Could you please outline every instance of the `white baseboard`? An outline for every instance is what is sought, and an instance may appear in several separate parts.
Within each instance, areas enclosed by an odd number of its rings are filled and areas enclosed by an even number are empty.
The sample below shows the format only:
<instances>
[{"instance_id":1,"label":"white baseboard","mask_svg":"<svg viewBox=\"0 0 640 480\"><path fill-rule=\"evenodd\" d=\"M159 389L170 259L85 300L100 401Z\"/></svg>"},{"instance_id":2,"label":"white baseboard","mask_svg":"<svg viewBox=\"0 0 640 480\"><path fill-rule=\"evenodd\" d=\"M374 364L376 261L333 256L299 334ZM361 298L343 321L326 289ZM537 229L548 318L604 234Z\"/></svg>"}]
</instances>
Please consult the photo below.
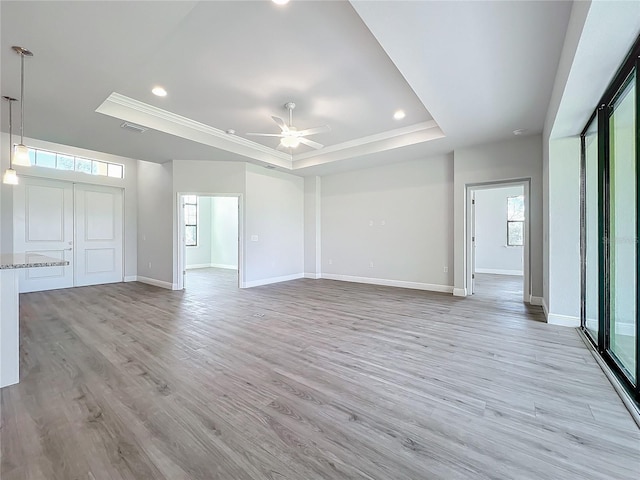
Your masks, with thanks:
<instances>
[{"instance_id":1,"label":"white baseboard","mask_svg":"<svg viewBox=\"0 0 640 480\"><path fill-rule=\"evenodd\" d=\"M453 292L453 287L444 285L422 283L405 281L374 278L332 274L322 274L321 278L341 281L379 285L404 288L414 289L438 292L451 293Z\"/></svg>"},{"instance_id":2,"label":"white baseboard","mask_svg":"<svg viewBox=\"0 0 640 480\"><path fill-rule=\"evenodd\" d=\"M162 281L155 279L141 276L137 276L137 281L143 283L163 288L171 290L177 290L177 285L169 282Z\"/></svg>"},{"instance_id":3,"label":"white baseboard","mask_svg":"<svg viewBox=\"0 0 640 480\"><path fill-rule=\"evenodd\" d=\"M521 270L513 270L495 269L477 268L476 266L475 272L478 273L493 274L504 275L519 276L523 276L523 271Z\"/></svg>"},{"instance_id":4,"label":"white baseboard","mask_svg":"<svg viewBox=\"0 0 640 480\"><path fill-rule=\"evenodd\" d=\"M137 278L139 278L135 275L131 276L125 276L123 280L125 282L133 282L137 281Z\"/></svg>"},{"instance_id":5,"label":"white baseboard","mask_svg":"<svg viewBox=\"0 0 640 480\"><path fill-rule=\"evenodd\" d=\"M580 321L579 317L549 313L547 316L547 323L555 325L563 326L568 327L580 327Z\"/></svg>"},{"instance_id":6,"label":"white baseboard","mask_svg":"<svg viewBox=\"0 0 640 480\"><path fill-rule=\"evenodd\" d=\"M304 277L303 272L298 274L294 274L285 276L275 277L246 282L242 284L241 288L248 288L265 285L293 280L299 279Z\"/></svg>"},{"instance_id":7,"label":"white baseboard","mask_svg":"<svg viewBox=\"0 0 640 480\"><path fill-rule=\"evenodd\" d=\"M208 266L215 268L227 269L234 270L238 270L238 266L237 265L221 264L213 263Z\"/></svg>"},{"instance_id":8,"label":"white baseboard","mask_svg":"<svg viewBox=\"0 0 640 480\"><path fill-rule=\"evenodd\" d=\"M542 306L545 317L547 320L548 322L549 313L547 305L545 300L543 296L542 299Z\"/></svg>"},{"instance_id":9,"label":"white baseboard","mask_svg":"<svg viewBox=\"0 0 640 480\"><path fill-rule=\"evenodd\" d=\"M452 292L454 296L462 297L466 297L467 296L467 292L466 288L453 288L453 292Z\"/></svg>"},{"instance_id":10,"label":"white baseboard","mask_svg":"<svg viewBox=\"0 0 640 480\"><path fill-rule=\"evenodd\" d=\"M212 264L208 263L203 263L205 264L194 264L185 266L186 271L187 270L194 269L208 268L212 267Z\"/></svg>"},{"instance_id":11,"label":"white baseboard","mask_svg":"<svg viewBox=\"0 0 640 480\"><path fill-rule=\"evenodd\" d=\"M529 302L531 305L542 306L544 305L544 298L531 295L530 294L529 301Z\"/></svg>"},{"instance_id":12,"label":"white baseboard","mask_svg":"<svg viewBox=\"0 0 640 480\"><path fill-rule=\"evenodd\" d=\"M635 332L635 325L631 323L616 323L615 326L615 333L618 335L630 336L634 336Z\"/></svg>"},{"instance_id":13,"label":"white baseboard","mask_svg":"<svg viewBox=\"0 0 640 480\"><path fill-rule=\"evenodd\" d=\"M304 278L314 279L318 279L322 278L322 276L321 274L311 273L304 273Z\"/></svg>"}]
</instances>

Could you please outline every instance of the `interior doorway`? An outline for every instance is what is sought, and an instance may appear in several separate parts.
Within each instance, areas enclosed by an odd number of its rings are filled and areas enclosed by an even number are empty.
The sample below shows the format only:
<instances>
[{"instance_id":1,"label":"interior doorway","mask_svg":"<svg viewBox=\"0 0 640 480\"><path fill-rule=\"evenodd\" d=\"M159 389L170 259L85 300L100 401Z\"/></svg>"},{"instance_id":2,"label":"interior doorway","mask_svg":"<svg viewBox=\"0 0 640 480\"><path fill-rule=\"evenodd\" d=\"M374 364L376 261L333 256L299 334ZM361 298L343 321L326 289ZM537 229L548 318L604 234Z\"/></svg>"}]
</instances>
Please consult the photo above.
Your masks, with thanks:
<instances>
[{"instance_id":1,"label":"interior doorway","mask_svg":"<svg viewBox=\"0 0 640 480\"><path fill-rule=\"evenodd\" d=\"M518 303L529 303L531 298L530 288L529 257L529 181L519 181L467 186L467 254L466 271L467 287L470 294L477 295L492 301L512 301Z\"/></svg>"},{"instance_id":2,"label":"interior doorway","mask_svg":"<svg viewBox=\"0 0 640 480\"><path fill-rule=\"evenodd\" d=\"M241 240L240 197L235 195L195 194L181 193L179 197L178 233L179 249L179 270L182 274L178 276L178 289L197 289L204 285L221 285L239 287L241 283Z\"/></svg>"}]
</instances>

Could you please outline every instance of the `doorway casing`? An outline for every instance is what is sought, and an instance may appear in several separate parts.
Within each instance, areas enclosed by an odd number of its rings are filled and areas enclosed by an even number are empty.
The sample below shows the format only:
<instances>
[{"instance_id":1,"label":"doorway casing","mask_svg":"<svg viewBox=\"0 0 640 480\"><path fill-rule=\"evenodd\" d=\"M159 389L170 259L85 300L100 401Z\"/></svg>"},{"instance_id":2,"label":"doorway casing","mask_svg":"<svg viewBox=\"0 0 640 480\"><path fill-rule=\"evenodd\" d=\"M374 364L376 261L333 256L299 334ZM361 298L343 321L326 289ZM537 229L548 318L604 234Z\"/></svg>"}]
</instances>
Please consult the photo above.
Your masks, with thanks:
<instances>
[{"instance_id":1,"label":"doorway casing","mask_svg":"<svg viewBox=\"0 0 640 480\"><path fill-rule=\"evenodd\" d=\"M184 279L186 272L186 250L184 228L184 218L183 197L189 195L194 195L200 197L234 197L238 199L238 243L237 247L238 255L238 287L243 289L245 272L244 257L243 202L243 198L242 194L225 193L182 192L181 192L177 192L176 207L177 236L176 240L177 250L174 265L174 274L176 290L184 290Z\"/></svg>"},{"instance_id":2,"label":"doorway casing","mask_svg":"<svg viewBox=\"0 0 640 480\"><path fill-rule=\"evenodd\" d=\"M465 256L463 264L464 286L465 295L471 295L473 282L473 263L474 259L473 244L474 221L473 214L473 207L472 203L475 191L479 190L492 189L514 186L522 186L524 191L525 211L523 255L523 301L526 303L532 303L531 281L530 232L530 202L531 178L468 184L465 185Z\"/></svg>"}]
</instances>

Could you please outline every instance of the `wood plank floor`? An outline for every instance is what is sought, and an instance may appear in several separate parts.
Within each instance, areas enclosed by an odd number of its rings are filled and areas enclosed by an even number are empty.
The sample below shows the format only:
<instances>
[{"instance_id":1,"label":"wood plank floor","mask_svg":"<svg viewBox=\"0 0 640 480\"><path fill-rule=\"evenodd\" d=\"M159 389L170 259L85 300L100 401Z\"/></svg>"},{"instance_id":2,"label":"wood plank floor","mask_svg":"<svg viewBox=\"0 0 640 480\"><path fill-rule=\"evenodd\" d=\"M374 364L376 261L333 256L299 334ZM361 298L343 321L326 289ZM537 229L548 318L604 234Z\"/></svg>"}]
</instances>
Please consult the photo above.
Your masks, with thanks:
<instances>
[{"instance_id":1,"label":"wood plank floor","mask_svg":"<svg viewBox=\"0 0 640 480\"><path fill-rule=\"evenodd\" d=\"M1 480L209 479L390 479L395 480L450 479L637 479L640 468L640 433L575 330L540 323L541 311L507 297L491 296L491 289L466 300L442 294L323 280L301 280L244 290L235 289L235 273L211 269L190 272L185 292L172 292L136 282L21 295L21 384L1 390Z\"/></svg>"}]
</instances>

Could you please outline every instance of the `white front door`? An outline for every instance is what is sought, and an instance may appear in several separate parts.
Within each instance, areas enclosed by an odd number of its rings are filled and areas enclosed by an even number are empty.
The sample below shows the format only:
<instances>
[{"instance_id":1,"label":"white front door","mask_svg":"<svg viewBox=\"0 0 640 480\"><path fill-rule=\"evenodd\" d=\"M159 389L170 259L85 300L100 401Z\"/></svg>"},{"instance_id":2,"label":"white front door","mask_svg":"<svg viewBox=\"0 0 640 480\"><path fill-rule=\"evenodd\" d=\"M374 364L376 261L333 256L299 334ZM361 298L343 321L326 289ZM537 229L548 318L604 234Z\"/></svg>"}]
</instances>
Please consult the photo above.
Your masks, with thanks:
<instances>
[{"instance_id":1,"label":"white front door","mask_svg":"<svg viewBox=\"0 0 640 480\"><path fill-rule=\"evenodd\" d=\"M69 261L71 265L63 267L51 267L20 270L20 293L73 287L73 188L71 183L42 179L22 177L19 185L14 187L14 251L18 253L46 255L52 257Z\"/></svg>"},{"instance_id":2,"label":"white front door","mask_svg":"<svg viewBox=\"0 0 640 480\"><path fill-rule=\"evenodd\" d=\"M123 281L123 193L122 189L91 185L75 184L75 195L76 232L75 267L75 286L83 286L119 282Z\"/></svg>"}]
</instances>

